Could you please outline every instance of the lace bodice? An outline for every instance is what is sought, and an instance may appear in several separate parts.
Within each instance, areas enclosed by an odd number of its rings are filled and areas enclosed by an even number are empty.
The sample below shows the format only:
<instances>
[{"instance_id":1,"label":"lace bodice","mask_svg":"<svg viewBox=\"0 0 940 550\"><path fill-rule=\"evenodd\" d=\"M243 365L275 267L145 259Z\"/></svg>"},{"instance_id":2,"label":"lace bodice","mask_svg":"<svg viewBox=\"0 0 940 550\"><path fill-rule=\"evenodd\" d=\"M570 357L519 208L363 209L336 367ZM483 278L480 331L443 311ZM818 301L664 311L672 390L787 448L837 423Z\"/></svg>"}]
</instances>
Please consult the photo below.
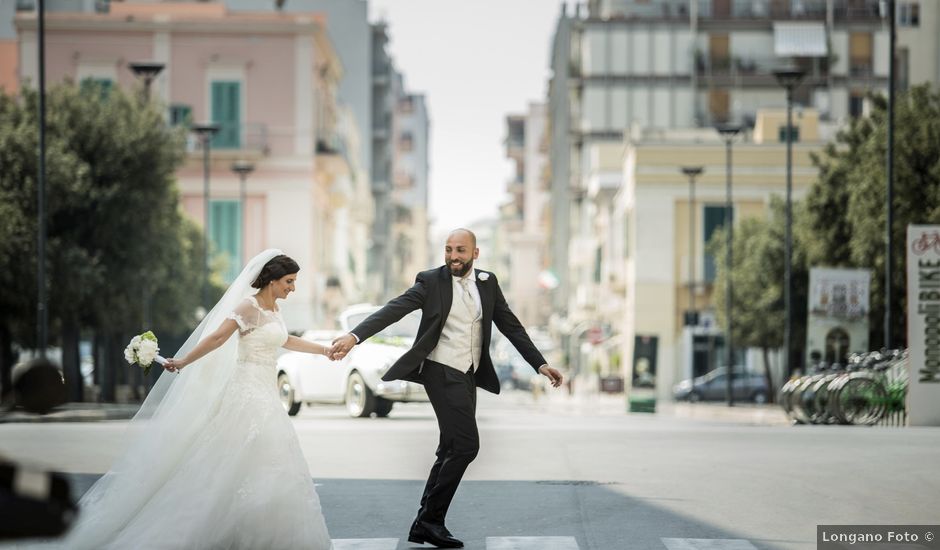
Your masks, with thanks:
<instances>
[{"instance_id":1,"label":"lace bodice","mask_svg":"<svg viewBox=\"0 0 940 550\"><path fill-rule=\"evenodd\" d=\"M260 306L253 295L238 305L228 318L235 320L239 328L238 361L260 364L273 365L276 361L276 351L288 340L288 333L279 312L266 310Z\"/></svg>"}]
</instances>

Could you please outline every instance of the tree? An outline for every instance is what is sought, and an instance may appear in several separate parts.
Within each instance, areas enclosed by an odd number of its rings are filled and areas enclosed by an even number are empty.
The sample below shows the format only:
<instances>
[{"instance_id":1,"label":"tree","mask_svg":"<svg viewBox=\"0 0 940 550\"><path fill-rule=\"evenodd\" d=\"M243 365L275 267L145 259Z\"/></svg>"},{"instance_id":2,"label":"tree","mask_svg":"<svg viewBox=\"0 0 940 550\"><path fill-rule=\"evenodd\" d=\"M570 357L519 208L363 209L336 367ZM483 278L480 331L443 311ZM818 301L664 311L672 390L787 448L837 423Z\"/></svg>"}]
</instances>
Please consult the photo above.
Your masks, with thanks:
<instances>
[{"instance_id":1,"label":"tree","mask_svg":"<svg viewBox=\"0 0 940 550\"><path fill-rule=\"evenodd\" d=\"M810 265L863 268L872 269L870 320L870 342L874 349L883 346L886 192L887 106L884 96L871 96L873 108L870 117L859 119L837 135L836 141L814 158L821 176L808 195L805 221L799 229L807 238ZM895 171L892 238L894 260L892 274L892 341L899 346L906 343L906 229L909 224L940 224L940 92L922 84L898 96L895 112Z\"/></svg>"},{"instance_id":2,"label":"tree","mask_svg":"<svg viewBox=\"0 0 940 550\"><path fill-rule=\"evenodd\" d=\"M733 317L732 335L734 346L760 348L763 353L764 370L772 400L775 393L769 358L770 351L782 347L784 342L785 311L784 307L785 239L785 205L782 199L774 197L767 219L747 218L737 223L734 233L731 276L733 287L732 313ZM791 268L792 286L791 303L794 323L791 338L791 361L794 366L800 364L805 333L807 278L804 247L795 237ZM729 275L725 267L726 255L725 234L723 228L714 233L708 244L709 252L714 255L717 269L713 297L719 325L727 332L728 322L725 312L726 280ZM794 219L800 216L799 208L794 206Z\"/></svg>"},{"instance_id":3,"label":"tree","mask_svg":"<svg viewBox=\"0 0 940 550\"><path fill-rule=\"evenodd\" d=\"M83 329L92 329L103 351L96 359L96 368L104 377L104 398L113 400L113 383L124 338L141 329L144 306L152 304L154 325L169 332L191 328L201 280L201 231L180 214L174 176L184 157L184 132L167 126L158 107L117 89L104 98L95 90L64 83L47 92L47 266L52 340L64 345L64 370L72 399L81 398L77 346ZM0 322L0 336L7 334L23 347L35 347L37 131L38 94L26 88L19 97L0 96L0 214L0 257L8 267L0 277L0 303L5 313Z\"/></svg>"}]
</instances>

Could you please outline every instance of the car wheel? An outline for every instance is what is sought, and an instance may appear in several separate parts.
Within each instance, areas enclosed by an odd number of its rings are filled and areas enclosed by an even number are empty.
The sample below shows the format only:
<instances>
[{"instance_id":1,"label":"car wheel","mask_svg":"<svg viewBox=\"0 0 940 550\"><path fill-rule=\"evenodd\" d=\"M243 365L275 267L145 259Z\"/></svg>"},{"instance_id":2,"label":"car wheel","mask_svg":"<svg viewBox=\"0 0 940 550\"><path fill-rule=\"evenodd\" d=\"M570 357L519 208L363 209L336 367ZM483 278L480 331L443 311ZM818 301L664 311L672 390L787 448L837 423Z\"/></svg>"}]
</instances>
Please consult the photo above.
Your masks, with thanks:
<instances>
[{"instance_id":1,"label":"car wheel","mask_svg":"<svg viewBox=\"0 0 940 550\"><path fill-rule=\"evenodd\" d=\"M394 402L380 397L376 397L376 401L375 412L377 417L383 418L387 417L393 408Z\"/></svg>"},{"instance_id":2,"label":"car wheel","mask_svg":"<svg viewBox=\"0 0 940 550\"><path fill-rule=\"evenodd\" d=\"M361 375L357 372L352 372L348 379L345 401L346 407L349 415L353 417L370 417L376 408L376 399L373 393L366 384Z\"/></svg>"},{"instance_id":3,"label":"car wheel","mask_svg":"<svg viewBox=\"0 0 940 550\"><path fill-rule=\"evenodd\" d=\"M691 402L699 402L703 399L699 392L695 391L691 391L687 399Z\"/></svg>"},{"instance_id":4,"label":"car wheel","mask_svg":"<svg viewBox=\"0 0 940 550\"><path fill-rule=\"evenodd\" d=\"M301 402L297 401L295 395L295 391L287 374L282 372L278 376L277 381L279 394L282 404L287 412L291 416L296 416L301 408Z\"/></svg>"},{"instance_id":5,"label":"car wheel","mask_svg":"<svg viewBox=\"0 0 940 550\"><path fill-rule=\"evenodd\" d=\"M768 397L766 392L762 391L757 391L759 392L755 392L752 398L753 402L757 404L766 404L768 401Z\"/></svg>"}]
</instances>

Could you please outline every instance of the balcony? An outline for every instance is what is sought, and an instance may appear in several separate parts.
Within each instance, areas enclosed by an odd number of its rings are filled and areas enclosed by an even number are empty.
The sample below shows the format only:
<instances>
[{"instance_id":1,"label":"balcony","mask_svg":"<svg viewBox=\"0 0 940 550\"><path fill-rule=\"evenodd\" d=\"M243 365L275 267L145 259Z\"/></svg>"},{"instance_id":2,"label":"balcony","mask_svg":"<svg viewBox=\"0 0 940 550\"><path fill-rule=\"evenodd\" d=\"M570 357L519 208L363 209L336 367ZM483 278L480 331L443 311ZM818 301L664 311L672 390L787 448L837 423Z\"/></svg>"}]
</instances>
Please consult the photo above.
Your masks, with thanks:
<instances>
[{"instance_id":1,"label":"balcony","mask_svg":"<svg viewBox=\"0 0 940 550\"><path fill-rule=\"evenodd\" d=\"M698 17L704 22L713 21L726 23L739 23L781 21L826 20L826 0L750 0L716 1L700 0ZM878 0L833 0L833 13L835 21L852 21L856 22L880 20L881 16Z\"/></svg>"},{"instance_id":2,"label":"balcony","mask_svg":"<svg viewBox=\"0 0 940 550\"><path fill-rule=\"evenodd\" d=\"M752 56L737 56L722 58L712 58L701 52L697 52L695 56L695 64L696 74L705 79L706 83L722 86L753 86L762 87L770 85L777 86L773 71L787 62L787 58L774 56L770 57ZM810 83L826 79L829 73L828 59L823 58L797 58L791 61L806 72L806 78Z\"/></svg>"},{"instance_id":3,"label":"balcony","mask_svg":"<svg viewBox=\"0 0 940 550\"><path fill-rule=\"evenodd\" d=\"M606 2L597 7L589 8L588 21L595 20L607 21L624 20L688 20L689 16L688 4L687 0L655 0L650 2L619 1Z\"/></svg>"},{"instance_id":4,"label":"balcony","mask_svg":"<svg viewBox=\"0 0 940 550\"><path fill-rule=\"evenodd\" d=\"M220 154L224 156L268 156L271 152L271 140L266 123L246 123L241 125L220 123L220 131L213 137L211 146L213 155ZM202 148L198 139L190 133L187 139L187 153L201 153ZM231 155L227 155L230 151Z\"/></svg>"}]
</instances>

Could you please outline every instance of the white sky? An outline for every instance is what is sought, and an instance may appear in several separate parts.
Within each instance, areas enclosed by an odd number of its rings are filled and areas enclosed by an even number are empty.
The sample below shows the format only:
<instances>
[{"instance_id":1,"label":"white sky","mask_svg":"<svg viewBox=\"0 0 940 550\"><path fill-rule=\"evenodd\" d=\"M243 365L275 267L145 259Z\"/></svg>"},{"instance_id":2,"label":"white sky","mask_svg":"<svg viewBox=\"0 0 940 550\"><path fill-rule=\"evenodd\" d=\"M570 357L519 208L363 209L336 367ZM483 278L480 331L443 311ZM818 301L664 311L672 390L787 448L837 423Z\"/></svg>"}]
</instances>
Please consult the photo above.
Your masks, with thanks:
<instances>
[{"instance_id":1,"label":"white sky","mask_svg":"<svg viewBox=\"0 0 940 550\"><path fill-rule=\"evenodd\" d=\"M430 114L430 210L432 218L432 235L487 217L497 216L497 205L506 200L506 184L513 172L511 162L504 156L505 115L525 112L530 101L544 101L549 73L550 42L561 7L561 0L370 0L370 21L382 19L388 22L391 53L397 68L404 74L406 90L425 94Z\"/></svg>"}]
</instances>

